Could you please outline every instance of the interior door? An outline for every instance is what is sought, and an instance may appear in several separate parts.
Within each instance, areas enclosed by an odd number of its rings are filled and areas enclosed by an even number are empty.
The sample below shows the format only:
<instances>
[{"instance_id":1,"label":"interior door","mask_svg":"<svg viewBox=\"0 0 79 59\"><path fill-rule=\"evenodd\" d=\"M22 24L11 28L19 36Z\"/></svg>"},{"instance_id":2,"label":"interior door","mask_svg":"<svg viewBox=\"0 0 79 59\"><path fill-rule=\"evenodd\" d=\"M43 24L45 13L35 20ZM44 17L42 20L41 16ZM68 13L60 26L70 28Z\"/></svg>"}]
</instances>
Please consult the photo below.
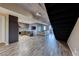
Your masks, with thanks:
<instances>
[{"instance_id":1,"label":"interior door","mask_svg":"<svg viewBox=\"0 0 79 59\"><path fill-rule=\"evenodd\" d=\"M18 41L18 17L10 15L9 16L9 43L13 43Z\"/></svg>"}]
</instances>

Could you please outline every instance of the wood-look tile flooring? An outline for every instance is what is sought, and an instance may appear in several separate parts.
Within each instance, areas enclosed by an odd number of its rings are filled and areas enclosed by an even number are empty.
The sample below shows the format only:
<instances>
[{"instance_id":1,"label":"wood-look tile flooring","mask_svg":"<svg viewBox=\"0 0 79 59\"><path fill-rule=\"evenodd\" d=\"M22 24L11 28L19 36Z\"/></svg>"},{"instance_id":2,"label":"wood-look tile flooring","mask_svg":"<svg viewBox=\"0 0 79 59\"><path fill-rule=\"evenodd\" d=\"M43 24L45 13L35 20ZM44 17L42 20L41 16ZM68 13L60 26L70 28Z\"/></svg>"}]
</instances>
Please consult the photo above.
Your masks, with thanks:
<instances>
[{"instance_id":1,"label":"wood-look tile flooring","mask_svg":"<svg viewBox=\"0 0 79 59\"><path fill-rule=\"evenodd\" d=\"M19 35L19 42L13 43L9 45L5 46L3 43L0 47L0 56L71 56L72 55L69 49L69 48L66 47L61 43L57 41L56 40L53 34L49 34L51 35L41 36L37 36L31 37L23 35L24 36Z\"/></svg>"}]
</instances>

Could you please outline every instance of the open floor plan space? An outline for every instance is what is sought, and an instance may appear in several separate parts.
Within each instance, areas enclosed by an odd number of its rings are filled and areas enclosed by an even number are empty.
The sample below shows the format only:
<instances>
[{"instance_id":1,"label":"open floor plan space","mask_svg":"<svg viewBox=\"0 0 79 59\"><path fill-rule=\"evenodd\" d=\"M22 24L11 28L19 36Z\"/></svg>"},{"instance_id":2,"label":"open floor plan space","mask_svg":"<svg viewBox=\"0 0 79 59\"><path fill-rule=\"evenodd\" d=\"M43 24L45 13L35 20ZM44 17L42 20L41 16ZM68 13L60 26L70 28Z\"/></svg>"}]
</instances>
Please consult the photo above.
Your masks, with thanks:
<instances>
[{"instance_id":1,"label":"open floor plan space","mask_svg":"<svg viewBox=\"0 0 79 59\"><path fill-rule=\"evenodd\" d=\"M61 3L63 4L52 3L48 4L49 3L0 3L0 56L72 56L76 55L74 56L79 56L79 25L78 27L79 23L79 4L65 4Z\"/></svg>"}]
</instances>

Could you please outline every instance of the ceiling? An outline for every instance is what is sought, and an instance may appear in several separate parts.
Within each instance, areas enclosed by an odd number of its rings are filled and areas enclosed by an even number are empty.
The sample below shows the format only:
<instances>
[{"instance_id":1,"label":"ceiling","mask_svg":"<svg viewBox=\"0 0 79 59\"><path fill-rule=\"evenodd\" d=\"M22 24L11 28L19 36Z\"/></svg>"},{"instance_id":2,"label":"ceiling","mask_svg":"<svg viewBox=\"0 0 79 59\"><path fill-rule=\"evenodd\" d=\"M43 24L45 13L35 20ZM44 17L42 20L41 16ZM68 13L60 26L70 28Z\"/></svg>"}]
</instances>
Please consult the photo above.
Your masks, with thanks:
<instances>
[{"instance_id":1,"label":"ceiling","mask_svg":"<svg viewBox=\"0 0 79 59\"><path fill-rule=\"evenodd\" d=\"M25 18L21 17L19 17L24 19L24 22L27 17L28 20L26 21L29 22L34 22L34 21L43 23L48 24L50 24L48 16L46 10L45 5L42 3L0 3L0 7L2 7L15 12L16 13L18 13L24 16L25 16ZM12 14L11 12L10 14ZM2 11L3 11L3 10L2 9ZM0 10L0 12L1 12L1 11ZM13 13L13 15L14 15L14 14ZM28 18L29 18L30 19L28 19ZM33 20L32 21L32 19L33 19ZM22 21L22 20L21 19L21 21Z\"/></svg>"},{"instance_id":2,"label":"ceiling","mask_svg":"<svg viewBox=\"0 0 79 59\"><path fill-rule=\"evenodd\" d=\"M30 12L33 16L34 18L41 21L46 23L50 23L48 17L45 7L43 3L39 4L41 3L18 3L17 5L25 10ZM39 14L39 15L38 16L38 14Z\"/></svg>"}]
</instances>

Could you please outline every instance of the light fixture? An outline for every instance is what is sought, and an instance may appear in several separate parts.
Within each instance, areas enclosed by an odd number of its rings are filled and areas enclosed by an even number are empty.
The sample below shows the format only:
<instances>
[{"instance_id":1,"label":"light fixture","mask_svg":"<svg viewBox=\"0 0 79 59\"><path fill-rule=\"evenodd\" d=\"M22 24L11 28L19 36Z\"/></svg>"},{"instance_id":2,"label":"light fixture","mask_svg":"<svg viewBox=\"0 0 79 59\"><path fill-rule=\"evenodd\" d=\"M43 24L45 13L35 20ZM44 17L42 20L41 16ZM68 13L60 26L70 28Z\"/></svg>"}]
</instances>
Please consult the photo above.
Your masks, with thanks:
<instances>
[{"instance_id":1,"label":"light fixture","mask_svg":"<svg viewBox=\"0 0 79 59\"><path fill-rule=\"evenodd\" d=\"M37 16L41 16L41 13L37 12L36 14Z\"/></svg>"}]
</instances>

